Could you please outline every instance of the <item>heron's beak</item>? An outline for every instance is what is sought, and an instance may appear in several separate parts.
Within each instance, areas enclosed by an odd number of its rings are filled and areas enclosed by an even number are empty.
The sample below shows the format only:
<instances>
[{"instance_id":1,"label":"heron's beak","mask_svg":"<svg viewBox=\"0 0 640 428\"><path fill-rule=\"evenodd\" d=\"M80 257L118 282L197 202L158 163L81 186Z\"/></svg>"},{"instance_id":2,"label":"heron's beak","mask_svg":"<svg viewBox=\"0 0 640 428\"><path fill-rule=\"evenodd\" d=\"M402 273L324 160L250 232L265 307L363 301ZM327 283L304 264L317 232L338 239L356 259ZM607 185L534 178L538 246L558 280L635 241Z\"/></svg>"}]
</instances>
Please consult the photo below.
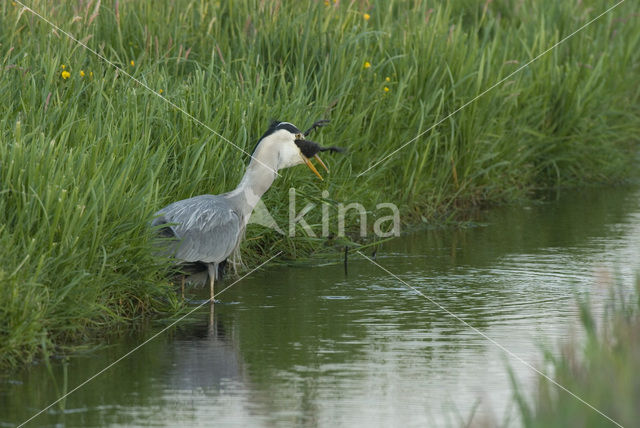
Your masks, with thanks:
<instances>
[{"instance_id":1,"label":"heron's beak","mask_svg":"<svg viewBox=\"0 0 640 428\"><path fill-rule=\"evenodd\" d=\"M328 174L330 172L325 164L317 154L314 157L321 165L325 170Z\"/></svg>"},{"instance_id":2,"label":"heron's beak","mask_svg":"<svg viewBox=\"0 0 640 428\"><path fill-rule=\"evenodd\" d=\"M319 173L315 167L311 162L310 159L303 155L302 156L306 164L312 172L320 178L320 180L323 180L323 178Z\"/></svg>"}]
</instances>

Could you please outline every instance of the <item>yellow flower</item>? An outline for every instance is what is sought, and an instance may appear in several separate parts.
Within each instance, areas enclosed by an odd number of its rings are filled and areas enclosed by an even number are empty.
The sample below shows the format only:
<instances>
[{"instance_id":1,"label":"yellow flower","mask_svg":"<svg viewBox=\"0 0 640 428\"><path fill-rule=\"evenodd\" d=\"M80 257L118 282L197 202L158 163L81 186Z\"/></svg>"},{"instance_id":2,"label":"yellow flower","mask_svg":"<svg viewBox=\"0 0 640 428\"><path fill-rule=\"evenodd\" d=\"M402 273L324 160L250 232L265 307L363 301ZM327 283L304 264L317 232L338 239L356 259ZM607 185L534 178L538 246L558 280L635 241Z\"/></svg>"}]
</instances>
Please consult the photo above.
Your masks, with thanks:
<instances>
[{"instance_id":1,"label":"yellow flower","mask_svg":"<svg viewBox=\"0 0 640 428\"><path fill-rule=\"evenodd\" d=\"M390 89L386 86L384 88L384 92L389 92Z\"/></svg>"},{"instance_id":2,"label":"yellow flower","mask_svg":"<svg viewBox=\"0 0 640 428\"><path fill-rule=\"evenodd\" d=\"M365 61L364 66L365 69L367 69L371 67L371 64L367 61Z\"/></svg>"},{"instance_id":3,"label":"yellow flower","mask_svg":"<svg viewBox=\"0 0 640 428\"><path fill-rule=\"evenodd\" d=\"M61 67L63 70L67 67L63 64L62 63Z\"/></svg>"},{"instance_id":4,"label":"yellow flower","mask_svg":"<svg viewBox=\"0 0 640 428\"><path fill-rule=\"evenodd\" d=\"M161 89L158 91L160 95L161 94L163 93L163 89Z\"/></svg>"},{"instance_id":5,"label":"yellow flower","mask_svg":"<svg viewBox=\"0 0 640 428\"><path fill-rule=\"evenodd\" d=\"M66 80L66 79L70 77L70 73L68 71L64 71L61 73L61 77Z\"/></svg>"},{"instance_id":6,"label":"yellow flower","mask_svg":"<svg viewBox=\"0 0 640 428\"><path fill-rule=\"evenodd\" d=\"M93 77L93 73L92 70L89 74L90 77Z\"/></svg>"},{"instance_id":7,"label":"yellow flower","mask_svg":"<svg viewBox=\"0 0 640 428\"><path fill-rule=\"evenodd\" d=\"M85 76L85 72L82 70L81 69L79 73L81 77L84 77Z\"/></svg>"},{"instance_id":8,"label":"yellow flower","mask_svg":"<svg viewBox=\"0 0 640 428\"><path fill-rule=\"evenodd\" d=\"M390 77L386 77L385 80L386 82L390 82L391 78L390 80Z\"/></svg>"},{"instance_id":9,"label":"yellow flower","mask_svg":"<svg viewBox=\"0 0 640 428\"><path fill-rule=\"evenodd\" d=\"M368 13L364 13L363 16L364 20L367 21L370 19L370 15Z\"/></svg>"},{"instance_id":10,"label":"yellow flower","mask_svg":"<svg viewBox=\"0 0 640 428\"><path fill-rule=\"evenodd\" d=\"M330 6L330 2L327 0L324 1L325 6Z\"/></svg>"},{"instance_id":11,"label":"yellow flower","mask_svg":"<svg viewBox=\"0 0 640 428\"><path fill-rule=\"evenodd\" d=\"M135 66L135 64L133 60L131 60L130 63L131 66Z\"/></svg>"}]
</instances>

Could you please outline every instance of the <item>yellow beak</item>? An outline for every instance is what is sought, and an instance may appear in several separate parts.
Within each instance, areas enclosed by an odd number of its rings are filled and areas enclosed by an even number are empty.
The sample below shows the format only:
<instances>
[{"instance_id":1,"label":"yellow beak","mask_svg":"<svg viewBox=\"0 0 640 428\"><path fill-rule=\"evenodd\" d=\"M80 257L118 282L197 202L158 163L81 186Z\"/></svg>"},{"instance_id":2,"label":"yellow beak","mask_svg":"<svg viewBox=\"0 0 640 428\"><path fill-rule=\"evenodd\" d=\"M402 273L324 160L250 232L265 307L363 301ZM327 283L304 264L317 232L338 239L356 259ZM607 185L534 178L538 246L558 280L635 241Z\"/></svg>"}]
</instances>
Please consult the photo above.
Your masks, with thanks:
<instances>
[{"instance_id":1,"label":"yellow beak","mask_svg":"<svg viewBox=\"0 0 640 428\"><path fill-rule=\"evenodd\" d=\"M317 154L313 157L320 163L327 173L329 173L329 171L327 167L324 162L320 159L320 158Z\"/></svg>"},{"instance_id":2,"label":"yellow beak","mask_svg":"<svg viewBox=\"0 0 640 428\"><path fill-rule=\"evenodd\" d=\"M306 164L312 172L316 174L320 179L321 180L323 180L323 178L319 173L315 167L311 162L306 156L302 155L303 158Z\"/></svg>"}]
</instances>

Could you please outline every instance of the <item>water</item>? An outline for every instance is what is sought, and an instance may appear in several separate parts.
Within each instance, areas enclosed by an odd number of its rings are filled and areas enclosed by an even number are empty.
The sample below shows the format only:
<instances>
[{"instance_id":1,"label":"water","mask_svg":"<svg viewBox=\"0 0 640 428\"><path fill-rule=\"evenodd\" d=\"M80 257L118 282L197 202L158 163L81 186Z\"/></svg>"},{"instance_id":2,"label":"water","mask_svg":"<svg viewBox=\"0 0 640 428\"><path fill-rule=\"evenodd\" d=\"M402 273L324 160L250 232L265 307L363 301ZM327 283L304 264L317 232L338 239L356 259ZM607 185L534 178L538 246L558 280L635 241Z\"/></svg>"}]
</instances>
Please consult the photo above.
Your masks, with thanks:
<instances>
[{"instance_id":1,"label":"water","mask_svg":"<svg viewBox=\"0 0 640 428\"><path fill-rule=\"evenodd\" d=\"M459 426L473 415L473 420L517 421L507 369L510 365L525 390L532 390L537 375L482 336L365 259L351 255L347 277L341 264L298 267L271 267L255 274L225 292L212 314L207 307L149 343L112 368L27 425L71 427L118 426ZM579 321L574 297L589 292L599 309L609 297L603 282L617 281L632 290L635 271L640 265L640 191L636 189L605 189L563 194L551 203L496 209L481 215L484 226L460 230L423 231L386 244L376 253L378 262L451 312L532 365L542 367L541 348L568 340ZM136 346L160 328L156 326L120 338L102 350L52 364L51 374L43 364L0 378L0 426L13 426L23 421Z\"/></svg>"}]
</instances>

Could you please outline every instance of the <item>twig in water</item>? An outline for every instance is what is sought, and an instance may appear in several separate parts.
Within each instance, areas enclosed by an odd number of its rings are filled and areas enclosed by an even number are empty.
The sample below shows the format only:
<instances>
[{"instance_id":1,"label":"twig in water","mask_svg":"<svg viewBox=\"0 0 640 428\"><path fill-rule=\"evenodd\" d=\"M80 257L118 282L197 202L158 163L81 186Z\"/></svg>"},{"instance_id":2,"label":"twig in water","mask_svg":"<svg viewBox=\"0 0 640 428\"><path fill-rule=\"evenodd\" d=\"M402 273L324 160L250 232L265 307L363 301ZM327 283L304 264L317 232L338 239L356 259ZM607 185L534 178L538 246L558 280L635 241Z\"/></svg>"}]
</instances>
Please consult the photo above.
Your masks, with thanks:
<instances>
[{"instance_id":1,"label":"twig in water","mask_svg":"<svg viewBox=\"0 0 640 428\"><path fill-rule=\"evenodd\" d=\"M349 247L347 246L345 246L344 257L344 270L346 276L348 272L348 253Z\"/></svg>"}]
</instances>

